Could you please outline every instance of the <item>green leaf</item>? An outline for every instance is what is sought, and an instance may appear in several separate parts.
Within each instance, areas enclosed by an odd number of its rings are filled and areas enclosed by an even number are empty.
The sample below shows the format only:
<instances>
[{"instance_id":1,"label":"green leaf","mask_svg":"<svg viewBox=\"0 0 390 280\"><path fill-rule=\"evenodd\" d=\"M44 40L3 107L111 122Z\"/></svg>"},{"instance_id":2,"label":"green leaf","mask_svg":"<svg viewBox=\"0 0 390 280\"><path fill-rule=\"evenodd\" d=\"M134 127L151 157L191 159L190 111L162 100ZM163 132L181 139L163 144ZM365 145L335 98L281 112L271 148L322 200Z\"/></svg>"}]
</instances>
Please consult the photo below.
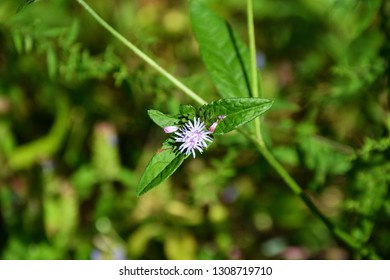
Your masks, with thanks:
<instances>
[{"instance_id":1,"label":"green leaf","mask_svg":"<svg viewBox=\"0 0 390 280\"><path fill-rule=\"evenodd\" d=\"M39 0L24 0L20 2L23 2L21 3L20 4L17 9L17 13L24 9L27 6L34 3L35 2Z\"/></svg>"},{"instance_id":2,"label":"green leaf","mask_svg":"<svg viewBox=\"0 0 390 280\"><path fill-rule=\"evenodd\" d=\"M196 115L196 109L191 105L180 105L180 117L184 118L188 120L189 119L193 119Z\"/></svg>"},{"instance_id":3,"label":"green leaf","mask_svg":"<svg viewBox=\"0 0 390 280\"><path fill-rule=\"evenodd\" d=\"M155 187L162 182L172 175L188 156L184 154L180 153L173 149L173 145L169 144L170 138L163 143L163 144L161 149L157 151L147 166L138 184L136 192L138 196L143 194Z\"/></svg>"},{"instance_id":4,"label":"green leaf","mask_svg":"<svg viewBox=\"0 0 390 280\"><path fill-rule=\"evenodd\" d=\"M245 124L264 113L272 106L273 102L267 99L259 98L225 98L213 102L203 106L199 109L199 115L205 119L207 123L212 123L218 120L218 116L225 116L225 119L220 120L214 132L215 135L221 135L231 131Z\"/></svg>"},{"instance_id":5,"label":"green leaf","mask_svg":"<svg viewBox=\"0 0 390 280\"><path fill-rule=\"evenodd\" d=\"M199 45L202 58L211 77L221 96L226 98L235 97L247 97L251 96L250 54L249 50L246 46L235 33L227 22L209 9L205 4L198 0L193 0L190 4L191 20L194 33Z\"/></svg>"},{"instance_id":6,"label":"green leaf","mask_svg":"<svg viewBox=\"0 0 390 280\"><path fill-rule=\"evenodd\" d=\"M156 110L148 110L148 114L151 119L159 126L162 128L169 126L177 125L179 123L179 119L175 117L168 115L165 114Z\"/></svg>"}]
</instances>

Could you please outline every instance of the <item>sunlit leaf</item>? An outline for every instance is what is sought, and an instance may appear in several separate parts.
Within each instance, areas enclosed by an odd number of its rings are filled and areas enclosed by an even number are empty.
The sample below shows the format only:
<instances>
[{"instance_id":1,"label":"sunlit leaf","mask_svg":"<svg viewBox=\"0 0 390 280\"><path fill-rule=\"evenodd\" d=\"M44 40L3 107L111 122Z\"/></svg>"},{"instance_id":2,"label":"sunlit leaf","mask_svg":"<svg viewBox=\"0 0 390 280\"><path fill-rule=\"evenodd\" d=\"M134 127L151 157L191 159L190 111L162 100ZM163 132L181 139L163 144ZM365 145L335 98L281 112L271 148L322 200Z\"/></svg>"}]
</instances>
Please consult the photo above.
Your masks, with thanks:
<instances>
[{"instance_id":1,"label":"sunlit leaf","mask_svg":"<svg viewBox=\"0 0 390 280\"><path fill-rule=\"evenodd\" d=\"M148 114L149 116L156 124L162 128L166 127L167 126L172 126L178 124L179 120L178 118L168 115L165 114L156 110L148 110Z\"/></svg>"},{"instance_id":2,"label":"sunlit leaf","mask_svg":"<svg viewBox=\"0 0 390 280\"><path fill-rule=\"evenodd\" d=\"M224 99L220 99L208 104L201 107L199 114L208 120L213 120L218 121L220 116L223 116L224 118L220 120L215 130L214 135L221 135L231 131L245 124L264 113L272 106L273 102L267 99L259 98L226 98Z\"/></svg>"},{"instance_id":3,"label":"sunlit leaf","mask_svg":"<svg viewBox=\"0 0 390 280\"><path fill-rule=\"evenodd\" d=\"M21 2L17 9L17 12L19 12L25 8L27 6L34 3L40 1L38 0L25 0L21 1Z\"/></svg>"},{"instance_id":4,"label":"sunlit leaf","mask_svg":"<svg viewBox=\"0 0 390 280\"><path fill-rule=\"evenodd\" d=\"M227 98L232 97L248 97L251 95L250 59L250 53L246 46L235 33L227 22L213 12L201 1L191 1L190 7L192 27L196 38L199 44L201 56L214 83L217 88L220 95Z\"/></svg>"},{"instance_id":5,"label":"sunlit leaf","mask_svg":"<svg viewBox=\"0 0 390 280\"><path fill-rule=\"evenodd\" d=\"M175 151L169 143L169 139L163 143L162 148L158 150L149 163L146 168L138 184L136 192L138 196L143 194L155 187L162 182L172 175L188 156L181 153Z\"/></svg>"}]
</instances>

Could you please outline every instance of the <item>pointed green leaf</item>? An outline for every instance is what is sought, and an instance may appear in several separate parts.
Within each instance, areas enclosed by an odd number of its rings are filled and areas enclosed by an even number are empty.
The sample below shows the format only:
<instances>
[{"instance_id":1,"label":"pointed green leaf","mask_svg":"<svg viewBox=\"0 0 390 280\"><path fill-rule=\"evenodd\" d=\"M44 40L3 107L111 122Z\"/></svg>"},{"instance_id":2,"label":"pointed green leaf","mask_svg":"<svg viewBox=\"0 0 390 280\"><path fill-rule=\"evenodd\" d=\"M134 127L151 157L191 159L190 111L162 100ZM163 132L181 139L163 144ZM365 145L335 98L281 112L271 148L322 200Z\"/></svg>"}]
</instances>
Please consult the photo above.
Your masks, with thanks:
<instances>
[{"instance_id":1,"label":"pointed green leaf","mask_svg":"<svg viewBox=\"0 0 390 280\"><path fill-rule=\"evenodd\" d=\"M251 91L250 58L250 54L249 50L246 46L239 38L232 29L228 23L213 12L201 1L197 0L193 0L190 4L191 17L192 27L196 38L199 44L201 56L214 83L218 90L220 95L227 98L234 97L247 97L251 96Z\"/></svg>"},{"instance_id":2,"label":"pointed green leaf","mask_svg":"<svg viewBox=\"0 0 390 280\"><path fill-rule=\"evenodd\" d=\"M143 194L155 187L162 182L172 175L188 156L184 154L174 151L172 145L169 144L170 138L163 143L162 148L158 150L149 163L146 168L138 184L136 192L138 196Z\"/></svg>"},{"instance_id":3,"label":"pointed green leaf","mask_svg":"<svg viewBox=\"0 0 390 280\"><path fill-rule=\"evenodd\" d=\"M24 0L20 2L23 2L21 3L20 3L17 9L17 13L24 9L26 6L32 4L38 0Z\"/></svg>"},{"instance_id":4,"label":"pointed green leaf","mask_svg":"<svg viewBox=\"0 0 390 280\"><path fill-rule=\"evenodd\" d=\"M196 109L191 105L180 105L180 117L187 119L193 119L195 117L196 113Z\"/></svg>"},{"instance_id":5,"label":"pointed green leaf","mask_svg":"<svg viewBox=\"0 0 390 280\"><path fill-rule=\"evenodd\" d=\"M224 118L218 122L218 124L214 132L215 135L221 135L231 131L243 125L264 113L272 106L273 101L261 98L225 98L213 102L203 106L199 109L199 115L210 123L217 121L219 116L224 116Z\"/></svg>"},{"instance_id":6,"label":"pointed green leaf","mask_svg":"<svg viewBox=\"0 0 390 280\"><path fill-rule=\"evenodd\" d=\"M148 114L151 119L159 126L162 128L169 126L177 125L179 123L179 119L178 119L175 117L168 115L165 114L156 110L148 110Z\"/></svg>"}]
</instances>

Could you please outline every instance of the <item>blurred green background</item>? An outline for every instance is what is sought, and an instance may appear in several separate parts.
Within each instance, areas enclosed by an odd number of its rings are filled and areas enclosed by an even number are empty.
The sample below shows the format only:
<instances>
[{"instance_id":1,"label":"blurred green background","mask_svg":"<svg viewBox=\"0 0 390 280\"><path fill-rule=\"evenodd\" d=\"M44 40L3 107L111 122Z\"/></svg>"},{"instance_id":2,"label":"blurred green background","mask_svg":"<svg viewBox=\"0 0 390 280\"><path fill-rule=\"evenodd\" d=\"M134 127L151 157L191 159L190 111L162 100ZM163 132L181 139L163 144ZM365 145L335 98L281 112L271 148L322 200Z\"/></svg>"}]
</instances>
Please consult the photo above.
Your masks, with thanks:
<instances>
[{"instance_id":1,"label":"blurred green background","mask_svg":"<svg viewBox=\"0 0 390 280\"><path fill-rule=\"evenodd\" d=\"M192 104L190 100L104 30L75 0L42 0L24 7L26 1L2 0L0 4L0 258L5 259L348 259L361 257L336 242L325 227L286 186L276 173L241 135L234 132L216 139L208 151L195 159L189 158L170 179L143 196L136 198L135 189L146 164L167 136L147 116L147 109L156 109L166 113L177 113L180 104ZM264 97L276 101L263 120L265 139L272 152L329 218L383 258L390 258L390 160L389 70L390 46L390 2L383 0L294 0L288 1L254 0L258 65L261 70ZM218 95L203 65L191 30L187 0L93 0L89 4L116 29L209 102L216 99ZM214 0L209 4L228 21L247 43L245 0Z\"/></svg>"}]
</instances>

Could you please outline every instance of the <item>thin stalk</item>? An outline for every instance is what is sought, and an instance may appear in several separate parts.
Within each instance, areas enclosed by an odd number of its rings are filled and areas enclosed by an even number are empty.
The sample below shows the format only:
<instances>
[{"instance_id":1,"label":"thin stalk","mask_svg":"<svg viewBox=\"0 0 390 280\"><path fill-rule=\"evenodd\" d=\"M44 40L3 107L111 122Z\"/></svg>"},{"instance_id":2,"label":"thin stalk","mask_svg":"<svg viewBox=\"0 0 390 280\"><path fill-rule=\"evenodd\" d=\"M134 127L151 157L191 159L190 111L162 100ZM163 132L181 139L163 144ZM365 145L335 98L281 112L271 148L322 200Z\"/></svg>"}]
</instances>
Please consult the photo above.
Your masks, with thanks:
<instances>
[{"instance_id":1,"label":"thin stalk","mask_svg":"<svg viewBox=\"0 0 390 280\"><path fill-rule=\"evenodd\" d=\"M259 97L258 86L258 76L256 58L255 34L254 28L253 9L253 4L252 0L247 0L247 9L248 31L250 51L251 69L251 74L252 80L251 87L252 97ZM259 117L254 120L255 131L257 140L261 143L263 143L263 140L261 132L261 123Z\"/></svg>"},{"instance_id":2,"label":"thin stalk","mask_svg":"<svg viewBox=\"0 0 390 280\"><path fill-rule=\"evenodd\" d=\"M181 90L189 97L201 105L206 104L207 102L168 72L159 65L152 59L143 52L113 28L105 21L87 4L82 0L77 0L82 7L89 13L91 14L91 16L116 38L132 51L139 57L147 63L158 72L169 80L177 87Z\"/></svg>"},{"instance_id":3,"label":"thin stalk","mask_svg":"<svg viewBox=\"0 0 390 280\"><path fill-rule=\"evenodd\" d=\"M292 192L301 199L304 203L311 211L314 214L321 220L336 239L350 249L355 252L359 253L363 256L372 259L377 259L378 257L375 252L364 247L364 245L357 241L349 234L345 231L333 224L318 208L311 199L303 190L299 185L290 175L271 153L263 142L259 142L258 139L241 129L237 129L240 132L253 143L266 160L280 176Z\"/></svg>"},{"instance_id":4,"label":"thin stalk","mask_svg":"<svg viewBox=\"0 0 390 280\"><path fill-rule=\"evenodd\" d=\"M253 5L252 0L247 0L247 12L248 30L249 44L250 50L251 68L251 72L252 82L251 86L252 94L253 97L259 97L259 95L257 83L258 83L257 78L258 74L257 71L256 56L255 35L254 26L253 9Z\"/></svg>"},{"instance_id":5,"label":"thin stalk","mask_svg":"<svg viewBox=\"0 0 390 280\"><path fill-rule=\"evenodd\" d=\"M262 138L260 123L259 117L255 120L256 138L250 137L255 144L259 151L281 177L293 193L301 198L301 199L313 213L319 217L320 219L332 233L336 238L344 243L349 247L355 250L359 249L360 245L350 236L339 228L335 227L332 223L315 205L310 198L295 181L283 167L270 152L266 146ZM258 82L257 78L258 76L256 60L255 34L254 30L253 7L253 0L247 0L247 9L248 29L251 63L251 73L252 81L251 88L253 97L259 97L258 86Z\"/></svg>"},{"instance_id":6,"label":"thin stalk","mask_svg":"<svg viewBox=\"0 0 390 280\"><path fill-rule=\"evenodd\" d=\"M294 194L301 198L301 199L305 204L325 225L337 240L346 245L346 246L354 251L363 252L364 250L363 246L358 242L349 234L332 223L318 208L311 199L296 182L276 159L267 148L264 144L258 142L257 139L252 138L252 140L261 154L262 154L267 161L281 177L286 184ZM370 255L376 256L370 251Z\"/></svg>"}]
</instances>

